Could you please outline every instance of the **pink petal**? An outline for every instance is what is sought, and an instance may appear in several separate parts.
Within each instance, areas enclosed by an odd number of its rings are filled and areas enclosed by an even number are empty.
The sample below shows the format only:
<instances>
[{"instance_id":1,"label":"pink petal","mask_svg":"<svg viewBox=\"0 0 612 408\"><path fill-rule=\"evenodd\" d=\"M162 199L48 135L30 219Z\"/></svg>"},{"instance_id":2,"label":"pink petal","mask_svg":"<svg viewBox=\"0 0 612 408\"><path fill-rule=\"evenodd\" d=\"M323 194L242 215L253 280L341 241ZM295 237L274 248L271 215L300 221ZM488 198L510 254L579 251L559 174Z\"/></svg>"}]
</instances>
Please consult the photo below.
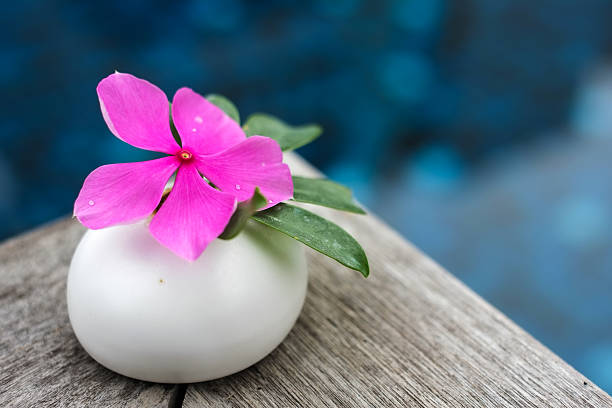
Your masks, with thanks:
<instances>
[{"instance_id":1,"label":"pink petal","mask_svg":"<svg viewBox=\"0 0 612 408\"><path fill-rule=\"evenodd\" d=\"M236 201L233 196L214 189L204 181L193 164L188 163L182 165L178 171L174 186L168 197L151 222L150 229L153 236L162 244L183 258L190 260L196 260L211 241L218 237L223 231L226 226L236 207Z\"/></svg>"},{"instance_id":2,"label":"pink petal","mask_svg":"<svg viewBox=\"0 0 612 408\"><path fill-rule=\"evenodd\" d=\"M222 152L212 155L199 157L197 162L198 168L204 175L223 191L233 194L240 201L245 201L253 195L255 187L259 187L262 193L268 200L268 204L265 208L272 206L293 196L293 185L290 171L287 165L282 163L282 154L279 144L272 139L261 136L252 136L241 143Z\"/></svg>"},{"instance_id":3,"label":"pink petal","mask_svg":"<svg viewBox=\"0 0 612 408\"><path fill-rule=\"evenodd\" d=\"M180 135L183 147L199 154L213 154L226 149L244 140L246 135L239 125L219 108L189 88L181 88L175 93L172 105L172 115L174 123Z\"/></svg>"},{"instance_id":4,"label":"pink petal","mask_svg":"<svg viewBox=\"0 0 612 408\"><path fill-rule=\"evenodd\" d=\"M113 225L134 222L151 214L159 203L167 181L179 165L179 161L174 157L166 157L150 161L104 165L94 170L86 179L74 205L74 214L82 224L91 229L99 229Z\"/></svg>"},{"instance_id":5,"label":"pink petal","mask_svg":"<svg viewBox=\"0 0 612 408\"><path fill-rule=\"evenodd\" d=\"M111 132L120 139L138 148L174 154L180 148L172 136L169 124L169 102L163 91L149 82L124 73L115 73L103 79L98 85L97 91L103 116Z\"/></svg>"}]
</instances>

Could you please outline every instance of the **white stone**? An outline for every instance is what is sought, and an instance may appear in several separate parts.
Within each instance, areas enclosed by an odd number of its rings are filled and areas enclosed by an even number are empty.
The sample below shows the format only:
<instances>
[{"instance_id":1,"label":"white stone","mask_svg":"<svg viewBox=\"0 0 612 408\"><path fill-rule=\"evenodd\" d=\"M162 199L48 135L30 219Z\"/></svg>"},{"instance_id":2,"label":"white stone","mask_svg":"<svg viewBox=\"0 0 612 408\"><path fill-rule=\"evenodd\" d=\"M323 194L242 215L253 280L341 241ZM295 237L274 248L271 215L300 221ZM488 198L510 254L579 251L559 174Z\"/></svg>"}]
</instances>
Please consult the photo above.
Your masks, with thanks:
<instances>
[{"instance_id":1,"label":"white stone","mask_svg":"<svg viewBox=\"0 0 612 408\"><path fill-rule=\"evenodd\" d=\"M199 382L229 375L248 367L263 358L282 342L294 324L303 306L307 285L307 272L303 246L296 241L274 230L252 221L238 237L228 241L214 240L195 263L183 260L155 241L144 223L86 232L74 254L68 277L67 297L70 320L77 337L87 352L102 365L123 375L142 380L167 383Z\"/></svg>"}]
</instances>

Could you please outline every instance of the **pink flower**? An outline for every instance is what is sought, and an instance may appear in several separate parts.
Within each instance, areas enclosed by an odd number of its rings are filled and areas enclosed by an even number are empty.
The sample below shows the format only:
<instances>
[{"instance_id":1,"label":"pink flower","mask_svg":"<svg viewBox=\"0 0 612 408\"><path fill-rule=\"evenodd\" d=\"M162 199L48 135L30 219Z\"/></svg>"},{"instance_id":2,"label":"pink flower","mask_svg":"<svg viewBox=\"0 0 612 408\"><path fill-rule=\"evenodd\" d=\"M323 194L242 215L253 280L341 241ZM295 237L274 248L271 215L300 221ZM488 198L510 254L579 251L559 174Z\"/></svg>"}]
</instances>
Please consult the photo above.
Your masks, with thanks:
<instances>
[{"instance_id":1,"label":"pink flower","mask_svg":"<svg viewBox=\"0 0 612 408\"><path fill-rule=\"evenodd\" d=\"M103 116L111 132L120 139L138 148L165 153L171 156L143 162L105 165L94 170L86 179L75 203L74 213L80 222L92 230L115 225L135 222L149 216L159 204L168 179L176 172L176 179L171 192L148 226L152 234L159 242L180 256L189 260L196 260L209 243L223 232L239 201L250 199L257 186L269 201L269 207L293 196L293 184L288 166L282 163L282 153L277 142L267 137L255 136L247 138L240 126L220 109L189 88L181 88L175 93L172 105L172 118L182 140L182 146L178 145L172 135L169 124L169 105L165 93L151 83L128 74L114 73L100 82L97 91ZM213 188L201 175L217 187Z\"/></svg>"}]
</instances>

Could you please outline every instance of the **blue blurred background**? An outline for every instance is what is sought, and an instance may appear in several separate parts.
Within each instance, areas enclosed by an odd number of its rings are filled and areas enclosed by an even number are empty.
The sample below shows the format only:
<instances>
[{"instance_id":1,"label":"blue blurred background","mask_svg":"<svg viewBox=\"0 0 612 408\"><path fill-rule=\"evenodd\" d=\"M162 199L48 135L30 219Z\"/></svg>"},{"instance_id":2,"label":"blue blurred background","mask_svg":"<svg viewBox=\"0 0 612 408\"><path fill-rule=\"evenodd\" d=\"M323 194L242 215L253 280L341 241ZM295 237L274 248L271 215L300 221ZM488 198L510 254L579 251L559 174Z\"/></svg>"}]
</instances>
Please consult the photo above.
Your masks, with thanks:
<instances>
[{"instance_id":1,"label":"blue blurred background","mask_svg":"<svg viewBox=\"0 0 612 408\"><path fill-rule=\"evenodd\" d=\"M95 92L96 82L116 69L148 79L170 94L185 84L203 93L222 93L234 101L244 117L255 111L269 112L295 124L317 121L327 130L323 138L300 152L331 177L352 186L358 198L468 285L608 392L612 392L612 4L609 0L462 0L344 0L247 2L239 0L175 2L135 1L73 2L28 0L6 3L0 16L0 143L0 239L69 213L85 175L99 164L148 159L149 153L129 147L112 136L102 120Z\"/></svg>"}]
</instances>

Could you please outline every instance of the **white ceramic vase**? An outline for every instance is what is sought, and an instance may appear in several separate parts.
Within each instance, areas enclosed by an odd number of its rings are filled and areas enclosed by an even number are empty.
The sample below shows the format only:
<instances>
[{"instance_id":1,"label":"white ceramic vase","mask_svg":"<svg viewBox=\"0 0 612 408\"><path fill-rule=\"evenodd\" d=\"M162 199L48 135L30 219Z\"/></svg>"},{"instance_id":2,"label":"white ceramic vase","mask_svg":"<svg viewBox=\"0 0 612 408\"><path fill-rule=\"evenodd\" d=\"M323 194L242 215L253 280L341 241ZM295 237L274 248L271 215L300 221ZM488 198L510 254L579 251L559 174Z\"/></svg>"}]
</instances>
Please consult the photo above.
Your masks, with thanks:
<instances>
[{"instance_id":1,"label":"white ceramic vase","mask_svg":"<svg viewBox=\"0 0 612 408\"><path fill-rule=\"evenodd\" d=\"M70 320L77 338L88 353L101 364L118 373L141 380L166 383L198 382L226 376L248 367L263 358L282 342L294 324L303 306L307 285L307 271L303 247L300 243L274 230L251 221L239 236L230 241L214 240L196 262L188 262L178 257L154 240L143 223L86 232L74 254L68 277L67 296Z\"/></svg>"}]
</instances>

